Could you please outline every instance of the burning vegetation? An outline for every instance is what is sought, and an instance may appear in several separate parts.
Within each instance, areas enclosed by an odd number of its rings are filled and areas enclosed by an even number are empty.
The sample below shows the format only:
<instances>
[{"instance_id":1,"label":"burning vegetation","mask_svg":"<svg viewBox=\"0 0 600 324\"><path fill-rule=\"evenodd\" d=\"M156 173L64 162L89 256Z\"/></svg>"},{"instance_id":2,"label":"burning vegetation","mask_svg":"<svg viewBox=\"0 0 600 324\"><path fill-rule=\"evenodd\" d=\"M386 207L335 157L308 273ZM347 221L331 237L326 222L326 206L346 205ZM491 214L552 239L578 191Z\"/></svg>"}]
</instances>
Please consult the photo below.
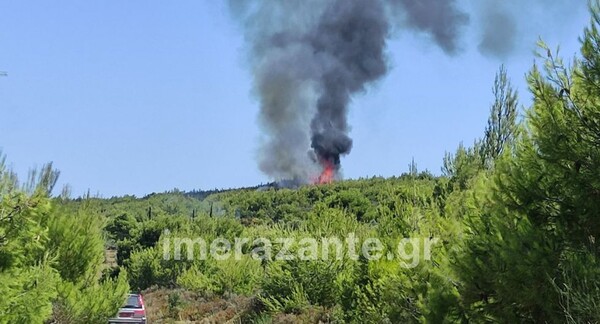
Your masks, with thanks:
<instances>
[{"instance_id":1,"label":"burning vegetation","mask_svg":"<svg viewBox=\"0 0 600 324\"><path fill-rule=\"evenodd\" d=\"M322 162L322 166L323 168L321 173L318 178L313 182L316 184L327 184L333 182L335 178L335 174L336 172L334 164L327 160L326 160Z\"/></svg>"}]
</instances>

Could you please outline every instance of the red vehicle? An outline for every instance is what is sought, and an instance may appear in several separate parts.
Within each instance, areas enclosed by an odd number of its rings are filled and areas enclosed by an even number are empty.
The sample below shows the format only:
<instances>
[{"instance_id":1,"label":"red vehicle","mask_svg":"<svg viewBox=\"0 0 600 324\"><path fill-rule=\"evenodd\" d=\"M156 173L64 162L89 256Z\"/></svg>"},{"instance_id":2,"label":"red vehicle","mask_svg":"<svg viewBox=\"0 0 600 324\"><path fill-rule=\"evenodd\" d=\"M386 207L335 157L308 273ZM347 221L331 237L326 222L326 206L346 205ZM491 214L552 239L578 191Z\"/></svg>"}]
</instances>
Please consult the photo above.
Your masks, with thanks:
<instances>
[{"instance_id":1,"label":"red vehicle","mask_svg":"<svg viewBox=\"0 0 600 324\"><path fill-rule=\"evenodd\" d=\"M146 311L142 295L140 294L129 294L127 300L125 304L119 311L116 317L109 319L109 324L130 323L136 323L145 324L147 323L146 316Z\"/></svg>"}]
</instances>

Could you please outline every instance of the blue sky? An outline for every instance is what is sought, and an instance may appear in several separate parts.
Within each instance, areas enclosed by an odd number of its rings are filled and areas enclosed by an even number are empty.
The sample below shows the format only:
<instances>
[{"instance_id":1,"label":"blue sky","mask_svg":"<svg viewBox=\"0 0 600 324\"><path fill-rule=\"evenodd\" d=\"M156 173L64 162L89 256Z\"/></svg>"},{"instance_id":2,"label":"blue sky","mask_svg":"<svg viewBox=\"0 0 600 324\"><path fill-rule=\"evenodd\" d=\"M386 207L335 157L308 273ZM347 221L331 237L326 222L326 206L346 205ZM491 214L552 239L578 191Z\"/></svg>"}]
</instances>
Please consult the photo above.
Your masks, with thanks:
<instances>
[{"instance_id":1,"label":"blue sky","mask_svg":"<svg viewBox=\"0 0 600 324\"><path fill-rule=\"evenodd\" d=\"M224 3L213 1L13 1L0 1L0 71L8 71L8 77L0 77L0 147L15 170L24 178L28 169L52 161L61 172L59 186L70 184L76 196L88 190L106 197L128 194L142 195L177 188L184 190L247 186L269 181L258 169L256 159L260 129L257 122L258 104L252 93L251 75L245 61L243 33L232 19ZM350 116L354 150L342 160L344 176L348 178L398 175L406 170L413 157L420 168L439 173L444 152L454 150L462 140L468 145L483 132L492 98L491 90L494 76L500 64L504 63L524 105L531 101L523 78L534 62L535 42L540 35L552 47L559 45L564 56L571 57L578 51L578 38L589 21L585 1L572 1L566 11L539 8L523 12L516 6L519 42L511 55L501 58L486 57L477 51L478 17L473 17L461 40L462 52L448 57L424 36L406 31L399 31L388 45L391 72L353 101Z\"/></svg>"}]
</instances>

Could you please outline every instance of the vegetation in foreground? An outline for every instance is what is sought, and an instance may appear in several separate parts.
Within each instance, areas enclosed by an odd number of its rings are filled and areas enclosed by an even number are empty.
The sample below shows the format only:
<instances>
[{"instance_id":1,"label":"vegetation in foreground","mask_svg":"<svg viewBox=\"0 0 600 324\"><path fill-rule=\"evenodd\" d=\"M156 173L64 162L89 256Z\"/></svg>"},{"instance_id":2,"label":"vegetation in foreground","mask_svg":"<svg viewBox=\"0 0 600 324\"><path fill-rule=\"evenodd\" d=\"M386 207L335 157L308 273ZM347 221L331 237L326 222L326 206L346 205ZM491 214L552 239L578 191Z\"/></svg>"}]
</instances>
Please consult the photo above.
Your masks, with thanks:
<instances>
[{"instance_id":1,"label":"vegetation in foreground","mask_svg":"<svg viewBox=\"0 0 600 324\"><path fill-rule=\"evenodd\" d=\"M191 321L281 323L304 322L360 323L467 322L600 323L600 253L596 241L600 234L600 5L592 2L593 21L582 38L581 56L568 66L544 44L540 44L542 65L533 67L527 78L534 101L519 123L517 116L517 97L501 68L494 87L495 100L484 136L471 146L462 146L444 158L443 176L436 177L411 165L411 172L398 177L362 179L290 190L236 190L209 194L174 192L150 195L144 198L126 197L108 199L49 197L58 174L49 165L20 186L13 173L0 163L0 323L102 323L116 312L128 290L146 290L149 319L158 322ZM237 237L345 237L350 232L361 238L379 237L390 250L398 237L430 237L439 239L431 260L412 268L402 267L397 260L340 260L259 262L251 258L248 250L242 259L166 260L161 257L166 228L172 236L213 238L222 237L232 241ZM103 267L104 248L117 248L118 267Z\"/></svg>"}]
</instances>

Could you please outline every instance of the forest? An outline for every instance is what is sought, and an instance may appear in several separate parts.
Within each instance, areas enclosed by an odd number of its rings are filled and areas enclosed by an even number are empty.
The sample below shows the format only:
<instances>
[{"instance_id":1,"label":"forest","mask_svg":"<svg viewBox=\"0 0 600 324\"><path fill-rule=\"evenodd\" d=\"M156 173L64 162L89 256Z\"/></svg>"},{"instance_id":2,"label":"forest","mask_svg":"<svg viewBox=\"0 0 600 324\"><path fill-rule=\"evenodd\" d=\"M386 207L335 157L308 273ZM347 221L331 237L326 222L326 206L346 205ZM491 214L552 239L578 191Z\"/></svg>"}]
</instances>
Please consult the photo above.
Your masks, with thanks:
<instances>
[{"instance_id":1,"label":"forest","mask_svg":"<svg viewBox=\"0 0 600 324\"><path fill-rule=\"evenodd\" d=\"M444 156L441 176L418 170L417 162L410 162L410 171L395 177L346 180L291 189L267 187L207 191L154 193L140 198L132 196L101 198L88 195L73 199L67 190L53 195L59 172L50 163L20 182L8 165L9 154L0 159L0 323L104 323L117 312L128 292L135 291L146 296L149 322L271 323L600 323L600 250L596 241L600 236L600 6L592 4L592 20L581 37L581 50L576 58L564 60L558 51L539 41L536 62L527 76L532 105L522 108L505 69L501 67L492 86L489 120L483 135L471 144L462 144ZM256 256L256 239L290 238L289 253L299 253L302 238L345 238L352 234L360 240L379 238L383 255L389 255L403 238L436 239L429 256L419 249L420 263L409 266L397 259L351 259L345 253L335 258L273 260ZM203 258L187 243L179 260L170 257L175 237L233 241L248 237L250 244L242 248L236 258ZM273 252L283 249L282 244L273 243ZM109 251L115 251L116 260L108 260Z\"/></svg>"}]
</instances>

